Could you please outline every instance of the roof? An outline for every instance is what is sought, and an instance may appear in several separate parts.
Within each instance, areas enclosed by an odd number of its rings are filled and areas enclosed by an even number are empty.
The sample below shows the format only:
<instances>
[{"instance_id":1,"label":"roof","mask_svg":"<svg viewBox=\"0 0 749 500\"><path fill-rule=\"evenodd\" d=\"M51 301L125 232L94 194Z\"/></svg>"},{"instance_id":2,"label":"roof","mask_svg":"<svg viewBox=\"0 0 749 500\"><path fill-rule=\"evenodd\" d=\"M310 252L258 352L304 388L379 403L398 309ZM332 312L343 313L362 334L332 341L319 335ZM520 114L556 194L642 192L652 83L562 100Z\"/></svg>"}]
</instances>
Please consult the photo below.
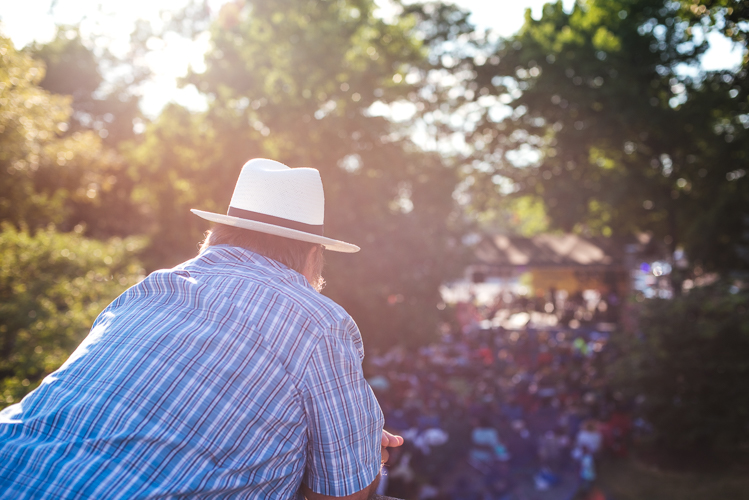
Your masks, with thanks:
<instances>
[{"instance_id":1,"label":"roof","mask_svg":"<svg viewBox=\"0 0 749 500\"><path fill-rule=\"evenodd\" d=\"M502 235L487 235L477 244L474 253L479 263L495 267L578 267L586 268L607 267L621 267L624 263L624 245L607 238L586 238L572 234L542 234L530 238Z\"/></svg>"}]
</instances>

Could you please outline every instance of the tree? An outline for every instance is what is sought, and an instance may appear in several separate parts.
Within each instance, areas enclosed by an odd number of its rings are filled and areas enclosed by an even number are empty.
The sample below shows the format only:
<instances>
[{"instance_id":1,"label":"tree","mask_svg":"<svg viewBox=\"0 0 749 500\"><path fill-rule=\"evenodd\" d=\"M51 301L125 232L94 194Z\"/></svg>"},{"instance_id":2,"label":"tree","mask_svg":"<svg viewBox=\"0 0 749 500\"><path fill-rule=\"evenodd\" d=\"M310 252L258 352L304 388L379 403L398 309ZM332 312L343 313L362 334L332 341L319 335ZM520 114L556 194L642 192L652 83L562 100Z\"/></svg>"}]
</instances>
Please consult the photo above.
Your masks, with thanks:
<instances>
[{"instance_id":1,"label":"tree","mask_svg":"<svg viewBox=\"0 0 749 500\"><path fill-rule=\"evenodd\" d=\"M682 10L679 16L689 22L691 26L699 25L708 29L716 29L734 41L746 47L749 40L747 36L749 29L745 21L749 18L749 4L744 0L737 1L731 0L681 0ZM749 54L744 52L744 64Z\"/></svg>"},{"instance_id":2,"label":"tree","mask_svg":"<svg viewBox=\"0 0 749 500\"><path fill-rule=\"evenodd\" d=\"M545 5L541 19L536 21L527 14L525 26L512 38L481 46L478 56L463 57L457 67L470 76L464 77L464 94L468 103L494 97L492 106L485 106L468 131L475 164L475 200L495 197L500 188L517 196L531 195L543 199L553 228L619 237L649 230L672 251L682 246L694 263L722 272L749 267L747 248L747 180L744 176L747 153L746 126L746 69L688 76L683 68L696 65L707 44L699 40L680 16L681 4L657 0L615 1L589 1L576 4L570 13L563 10L561 2Z\"/></svg>"},{"instance_id":3,"label":"tree","mask_svg":"<svg viewBox=\"0 0 749 500\"><path fill-rule=\"evenodd\" d=\"M411 99L416 86L403 80L410 69L428 66L414 16L408 15L390 23L374 16L375 3L368 0L306 2L288 0L276 2L232 2L225 5L211 29L213 48L207 55L205 73L190 73L186 79L209 97L210 109L204 114L190 113L173 105L150 127L130 157L137 166L141 195L153 217L154 245L149 252L154 261L175 263L178 255L193 253L204 224L189 213L192 207L224 211L241 165L251 157L272 157L293 166L313 166L320 169L327 196L326 233L363 246L361 256L329 255L327 293L351 312L365 334L381 345L392 341L421 342L433 335L439 284L461 267L455 231L449 226L455 215L451 194L459 178L439 155L422 153L384 118L370 113L372 104Z\"/></svg>"},{"instance_id":4,"label":"tree","mask_svg":"<svg viewBox=\"0 0 749 500\"><path fill-rule=\"evenodd\" d=\"M126 288L141 279L143 270L132 256L144 243L136 239L116 239L106 242L85 239L76 233L61 234L52 229L40 230L33 234L4 223L0 238L0 398L0 406L16 402L40 383L43 377L58 368L87 334L95 318L107 304Z\"/></svg>"},{"instance_id":5,"label":"tree","mask_svg":"<svg viewBox=\"0 0 749 500\"><path fill-rule=\"evenodd\" d=\"M54 94L69 96L70 112L65 130L59 134L61 138L78 137L82 132L91 140L90 150L98 160L96 166L80 165L88 178L83 201L68 197L70 207L65 213L61 228L68 231L77 224L84 224L87 235L102 238L139 233L143 225L142 213L132 198L134 182L127 165L118 150L135 138L134 123L143 118L138 106L140 101L134 90L150 73L136 62L152 32L149 26L141 22L131 38L130 61L116 57L107 49L107 42L102 35L92 40L84 41L77 26L58 26L55 39L45 44L34 43L24 50L45 65L44 76L37 82L40 87ZM77 166L78 160L73 160L68 167Z\"/></svg>"},{"instance_id":6,"label":"tree","mask_svg":"<svg viewBox=\"0 0 749 500\"><path fill-rule=\"evenodd\" d=\"M146 42L153 34L150 25L140 22L131 37L130 54L125 59L114 56L106 47L108 43L102 35L86 42L82 39L79 26L58 26L55 38L44 45L35 42L25 49L33 58L44 63L45 69L44 78L39 82L39 86L55 94L71 96L72 111L70 132L81 130L93 130L102 137L106 145L114 147L123 141L134 138L134 121L144 119L139 109L140 98L134 90L151 74L136 57L142 52ZM96 53L90 46L97 47Z\"/></svg>"},{"instance_id":7,"label":"tree","mask_svg":"<svg viewBox=\"0 0 749 500\"><path fill-rule=\"evenodd\" d=\"M113 160L103 147L98 135L90 131L69 131L70 97L51 94L38 86L44 75L44 66L25 53L16 51L8 39L0 38L0 220L2 224L0 235L0 396L6 404L16 401L38 384L45 375L58 367L87 332L94 318L106 304L127 286L135 283L142 271L131 255L143 245L136 240L114 240L107 243L84 239L79 235L85 228L77 214L88 209L93 211L100 200L100 193L107 190L108 177L106 173ZM55 222L61 228L76 232L60 235L54 227Z\"/></svg>"},{"instance_id":8,"label":"tree","mask_svg":"<svg viewBox=\"0 0 749 500\"><path fill-rule=\"evenodd\" d=\"M640 321L642 332L638 337L627 337L617 339L623 354L611 369L616 387L634 396L645 396L640 410L645 418L655 426L657 443L668 451L693 453L704 458L728 452L745 452L749 433L749 396L743 388L749 374L749 362L746 355L749 350L749 295L722 282L708 286L694 289L688 294L673 300L654 299L646 303Z\"/></svg>"},{"instance_id":9,"label":"tree","mask_svg":"<svg viewBox=\"0 0 749 500\"><path fill-rule=\"evenodd\" d=\"M31 228L43 227L50 223L67 223L69 214L78 206L94 203L98 191L97 187L106 184L101 177L102 165L106 159L98 136L90 132L78 132L66 135L70 113L69 98L50 94L37 86L44 75L43 66L27 55L16 50L8 39L0 37L0 220Z\"/></svg>"}]
</instances>

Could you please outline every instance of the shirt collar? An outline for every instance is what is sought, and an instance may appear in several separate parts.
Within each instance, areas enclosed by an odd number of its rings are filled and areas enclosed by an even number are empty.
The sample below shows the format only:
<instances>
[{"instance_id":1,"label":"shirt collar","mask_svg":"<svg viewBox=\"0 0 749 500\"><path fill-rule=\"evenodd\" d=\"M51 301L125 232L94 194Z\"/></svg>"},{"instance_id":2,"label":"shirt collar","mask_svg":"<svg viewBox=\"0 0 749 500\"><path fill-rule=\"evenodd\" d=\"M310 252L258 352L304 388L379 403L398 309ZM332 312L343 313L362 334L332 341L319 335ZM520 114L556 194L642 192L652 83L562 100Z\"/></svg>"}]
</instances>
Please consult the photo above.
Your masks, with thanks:
<instances>
[{"instance_id":1,"label":"shirt collar","mask_svg":"<svg viewBox=\"0 0 749 500\"><path fill-rule=\"evenodd\" d=\"M199 266L210 266L215 269L223 267L233 273L245 275L257 276L258 270L268 275L275 275L274 278L288 280L312 288L306 278L300 273L279 262L247 249L223 244L210 246L196 257L192 262Z\"/></svg>"}]
</instances>

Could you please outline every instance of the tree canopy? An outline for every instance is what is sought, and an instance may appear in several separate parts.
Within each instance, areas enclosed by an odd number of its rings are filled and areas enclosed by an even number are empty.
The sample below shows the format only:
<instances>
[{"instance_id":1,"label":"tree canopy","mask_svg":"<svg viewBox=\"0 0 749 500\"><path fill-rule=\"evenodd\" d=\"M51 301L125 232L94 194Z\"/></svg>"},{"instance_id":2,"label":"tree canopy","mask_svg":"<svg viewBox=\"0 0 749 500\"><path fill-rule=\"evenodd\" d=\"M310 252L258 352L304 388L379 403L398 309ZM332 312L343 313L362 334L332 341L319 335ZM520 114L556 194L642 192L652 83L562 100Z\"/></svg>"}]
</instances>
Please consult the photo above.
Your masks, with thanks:
<instances>
[{"instance_id":1,"label":"tree canopy","mask_svg":"<svg viewBox=\"0 0 749 500\"><path fill-rule=\"evenodd\" d=\"M742 387L749 374L749 365L746 354L749 349L749 323L746 292L729 293L725 282L695 289L686 296L673 300L655 299L647 303L641 319L642 335L636 338L626 337L617 340L624 354L611 370L617 388L633 396L643 397L641 408L643 415L658 432L657 443L667 451L717 457L721 453L740 453L747 445L747 419L749 415L749 399Z\"/></svg>"},{"instance_id":2,"label":"tree canopy","mask_svg":"<svg viewBox=\"0 0 749 500\"><path fill-rule=\"evenodd\" d=\"M706 10L663 1L590 1L578 3L567 13L560 2L546 5L539 21L527 15L524 27L512 38L482 45L480 54L462 58L455 68L463 71L464 96L468 105L484 101L466 134L473 149L475 201L480 204L493 201L510 184L512 197L532 196L543 200L553 228L614 237L650 231L672 251L682 246L695 264L723 272L747 268L747 208L747 123L746 60L738 70L699 71L699 59L708 46L703 33L712 28L707 17L702 24L683 12L701 12L735 19L724 24L724 32L741 42L740 24L734 16L738 11L717 2Z\"/></svg>"},{"instance_id":3,"label":"tree canopy","mask_svg":"<svg viewBox=\"0 0 749 500\"><path fill-rule=\"evenodd\" d=\"M64 223L79 206L89 204L94 197L90 195L87 186L98 181L101 170L103 150L98 135L83 131L67 134L71 110L69 97L51 94L37 86L44 77L44 66L26 54L16 50L8 39L0 37L0 160L0 219L18 226L41 227L51 223Z\"/></svg>"},{"instance_id":4,"label":"tree canopy","mask_svg":"<svg viewBox=\"0 0 749 500\"><path fill-rule=\"evenodd\" d=\"M51 229L44 229L32 234L25 230L19 231L4 223L0 238L0 407L16 402L38 385L42 378L59 367L87 334L95 318L107 304L126 288L133 285L143 277L143 269L132 256L143 243L133 238L125 240L117 239L105 242L83 238L77 232L61 233Z\"/></svg>"},{"instance_id":5,"label":"tree canopy","mask_svg":"<svg viewBox=\"0 0 749 500\"><path fill-rule=\"evenodd\" d=\"M439 283L459 269L459 254L451 224L455 207L451 194L458 179L448 160L419 150L408 138L397 137L395 125L369 111L372 103L407 100L414 87L402 78L409 68L426 65L426 54L414 19L407 16L391 24L374 16L374 1L324 2L283 2L226 3L211 29L213 46L207 55L204 73L192 72L184 79L209 97L210 106L206 113L191 113L176 106L168 107L129 153L139 179L136 193L144 201L155 236L153 250L160 262L176 262L175 255L191 254L206 224L189 213L189 207L225 212L239 168L250 157L271 157L292 166L313 166L321 171L326 194L326 233L364 247L357 257L329 255L327 293L350 311L373 346L401 338L422 341L434 333Z\"/></svg>"}]
</instances>

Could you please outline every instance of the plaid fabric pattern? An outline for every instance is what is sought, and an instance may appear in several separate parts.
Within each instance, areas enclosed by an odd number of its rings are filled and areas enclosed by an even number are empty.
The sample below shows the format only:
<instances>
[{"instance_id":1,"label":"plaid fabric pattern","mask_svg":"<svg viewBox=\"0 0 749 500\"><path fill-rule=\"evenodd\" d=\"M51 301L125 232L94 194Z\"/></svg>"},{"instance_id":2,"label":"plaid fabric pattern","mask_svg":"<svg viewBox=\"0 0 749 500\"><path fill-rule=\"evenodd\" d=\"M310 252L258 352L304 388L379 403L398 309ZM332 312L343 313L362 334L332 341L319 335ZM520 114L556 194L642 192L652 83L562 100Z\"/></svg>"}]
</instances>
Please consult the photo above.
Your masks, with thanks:
<instances>
[{"instance_id":1,"label":"plaid fabric pattern","mask_svg":"<svg viewBox=\"0 0 749 500\"><path fill-rule=\"evenodd\" d=\"M0 498L111 499L158 498L298 498L301 480L316 492L342 497L367 487L379 473L382 412L361 371L363 349L358 327L341 307L313 290L302 275L274 261L237 247L216 246L174 269L155 272L115 300L98 317L90 333L65 364L22 401L0 412Z\"/></svg>"}]
</instances>

